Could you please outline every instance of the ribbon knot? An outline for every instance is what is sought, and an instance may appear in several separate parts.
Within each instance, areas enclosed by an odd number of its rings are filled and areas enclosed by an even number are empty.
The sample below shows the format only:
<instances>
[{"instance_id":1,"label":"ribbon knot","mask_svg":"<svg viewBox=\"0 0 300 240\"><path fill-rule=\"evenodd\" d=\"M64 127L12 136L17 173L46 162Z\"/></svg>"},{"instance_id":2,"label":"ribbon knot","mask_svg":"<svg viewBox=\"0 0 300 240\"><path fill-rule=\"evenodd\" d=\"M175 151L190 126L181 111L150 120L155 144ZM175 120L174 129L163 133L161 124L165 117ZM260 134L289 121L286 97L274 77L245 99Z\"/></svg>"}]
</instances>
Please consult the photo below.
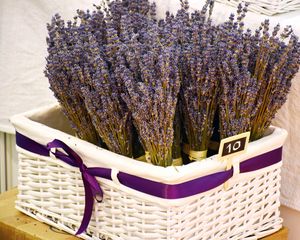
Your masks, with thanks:
<instances>
[{"instance_id":1,"label":"ribbon knot","mask_svg":"<svg viewBox=\"0 0 300 240\"><path fill-rule=\"evenodd\" d=\"M81 173L85 173L87 169L87 167L83 164L82 163L79 167L79 169Z\"/></svg>"},{"instance_id":2,"label":"ribbon knot","mask_svg":"<svg viewBox=\"0 0 300 240\"><path fill-rule=\"evenodd\" d=\"M57 158L67 163L72 166L79 168L82 177L85 193L85 206L83 219L81 224L76 234L76 235L80 234L85 231L88 226L93 210L94 198L97 202L101 202L103 198L103 192L95 176L90 173L88 168L83 162L80 156L68 146L63 142L57 139L56 139L51 142L47 144L47 149ZM61 148L64 152L57 150ZM55 148L56 149L54 152L51 150Z\"/></svg>"}]
</instances>

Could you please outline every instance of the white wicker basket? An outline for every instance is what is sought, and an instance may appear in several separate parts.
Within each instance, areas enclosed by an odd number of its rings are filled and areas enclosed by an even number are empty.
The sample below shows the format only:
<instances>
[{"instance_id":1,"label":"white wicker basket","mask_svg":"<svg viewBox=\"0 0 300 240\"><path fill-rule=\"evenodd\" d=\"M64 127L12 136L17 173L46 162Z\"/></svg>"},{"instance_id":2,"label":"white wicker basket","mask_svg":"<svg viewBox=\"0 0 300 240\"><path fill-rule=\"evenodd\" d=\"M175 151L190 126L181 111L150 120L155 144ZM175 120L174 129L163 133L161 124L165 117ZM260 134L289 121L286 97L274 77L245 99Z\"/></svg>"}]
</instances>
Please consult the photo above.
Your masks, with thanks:
<instances>
[{"instance_id":1,"label":"white wicker basket","mask_svg":"<svg viewBox=\"0 0 300 240\"><path fill-rule=\"evenodd\" d=\"M120 184L118 171L158 182L173 185L187 182L197 178L222 171L226 168L226 164L217 160L215 156L202 161L179 167L170 167L164 168L130 159L100 148L71 136L69 127L65 127L66 121L60 110L59 106L55 105L13 117L12 122L18 132L43 145L56 138L64 142L80 155L87 167L110 167L112 180L97 178L104 193L104 198L102 203L95 202L92 216L87 231L79 236L85 239L163 240L236 239L257 239L275 232L281 228L282 220L279 215L280 175L281 161L258 170L240 174L237 166L258 155L264 156L275 149L280 149L287 135L285 130L273 127L270 135L249 144L248 151L243 155L235 158L234 172L232 177L229 181L229 190L224 190L223 184L205 192L178 199L166 199L149 195ZM85 205L84 189L80 172L77 168L69 165L58 159L36 154L17 146L19 157L19 192L15 208L33 217L74 235L81 223Z\"/></svg>"},{"instance_id":2,"label":"white wicker basket","mask_svg":"<svg viewBox=\"0 0 300 240\"><path fill-rule=\"evenodd\" d=\"M237 0L218 0L216 1L222 3L236 7L240 2L247 2L250 4L248 8L249 10L254 12L271 16L277 14L284 13L300 9L300 1L298 0L249 0L245 1Z\"/></svg>"}]
</instances>

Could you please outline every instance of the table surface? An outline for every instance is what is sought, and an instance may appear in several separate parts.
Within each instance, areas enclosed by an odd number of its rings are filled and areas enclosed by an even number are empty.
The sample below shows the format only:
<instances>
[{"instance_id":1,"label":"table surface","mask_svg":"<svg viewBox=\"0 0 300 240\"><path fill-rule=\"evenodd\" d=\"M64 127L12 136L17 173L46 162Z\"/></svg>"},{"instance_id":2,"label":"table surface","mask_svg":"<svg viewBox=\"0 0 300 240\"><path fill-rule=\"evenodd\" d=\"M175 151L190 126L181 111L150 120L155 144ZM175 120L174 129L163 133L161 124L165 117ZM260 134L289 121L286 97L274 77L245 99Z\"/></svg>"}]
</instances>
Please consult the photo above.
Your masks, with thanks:
<instances>
[{"instance_id":1,"label":"table surface","mask_svg":"<svg viewBox=\"0 0 300 240\"><path fill-rule=\"evenodd\" d=\"M16 199L17 189L13 189L0 195L0 240L54 240L78 240L78 238L48 225L40 222L22 213L14 208L14 203ZM261 239L264 240L287 240L288 232L287 228L282 228L281 230L267 237Z\"/></svg>"}]
</instances>

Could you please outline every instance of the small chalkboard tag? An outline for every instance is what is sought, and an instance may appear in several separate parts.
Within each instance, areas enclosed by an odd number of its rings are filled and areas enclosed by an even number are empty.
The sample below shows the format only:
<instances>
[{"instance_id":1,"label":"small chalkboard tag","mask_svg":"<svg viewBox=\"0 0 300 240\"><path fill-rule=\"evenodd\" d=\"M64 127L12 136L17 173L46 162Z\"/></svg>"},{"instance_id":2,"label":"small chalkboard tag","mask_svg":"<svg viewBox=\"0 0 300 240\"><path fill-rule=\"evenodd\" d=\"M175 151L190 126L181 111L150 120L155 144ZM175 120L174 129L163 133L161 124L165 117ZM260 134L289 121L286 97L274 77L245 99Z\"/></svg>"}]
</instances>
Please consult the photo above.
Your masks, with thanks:
<instances>
[{"instance_id":1,"label":"small chalkboard tag","mask_svg":"<svg viewBox=\"0 0 300 240\"><path fill-rule=\"evenodd\" d=\"M234 156L240 155L240 154L244 153L247 149L247 148L249 141L250 136L250 132L246 132L230 137L226 138L221 140L220 144L219 151L218 155L219 159L225 159L231 158Z\"/></svg>"},{"instance_id":2,"label":"small chalkboard tag","mask_svg":"<svg viewBox=\"0 0 300 240\"><path fill-rule=\"evenodd\" d=\"M225 160L226 162L226 170L228 170L232 168L233 162L233 157L241 154L247 151L247 147L249 142L250 134L250 132L246 132L230 137L221 140L220 145L218 156L219 160ZM227 180L224 184L224 188L226 192L229 188L229 183ZM238 171L234 171L234 175L239 173L239 169Z\"/></svg>"}]
</instances>

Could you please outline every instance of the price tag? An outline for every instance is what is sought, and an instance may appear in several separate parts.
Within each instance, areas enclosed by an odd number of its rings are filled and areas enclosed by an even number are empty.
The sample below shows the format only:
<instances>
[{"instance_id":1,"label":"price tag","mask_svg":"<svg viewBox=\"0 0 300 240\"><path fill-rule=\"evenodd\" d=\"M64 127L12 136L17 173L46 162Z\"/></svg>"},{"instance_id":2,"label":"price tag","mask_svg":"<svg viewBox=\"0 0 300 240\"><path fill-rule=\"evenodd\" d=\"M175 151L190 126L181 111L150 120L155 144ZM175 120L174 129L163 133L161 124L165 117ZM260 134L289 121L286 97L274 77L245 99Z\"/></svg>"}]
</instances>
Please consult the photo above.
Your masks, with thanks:
<instances>
[{"instance_id":1,"label":"price tag","mask_svg":"<svg viewBox=\"0 0 300 240\"><path fill-rule=\"evenodd\" d=\"M223 139L221 141L218 155L219 159L225 159L231 158L234 156L240 155L240 154L244 153L247 149L247 148L249 141L250 136L250 132L247 132Z\"/></svg>"},{"instance_id":2,"label":"price tag","mask_svg":"<svg viewBox=\"0 0 300 240\"><path fill-rule=\"evenodd\" d=\"M226 166L226 170L227 170L231 169L233 164L232 157L239 155L245 152L246 152L249 141L250 136L250 132L247 132L230 137L221 140L218 156L220 160L222 160L226 161L227 165ZM224 188L226 192L229 188L229 184L227 180L224 184ZM239 169L237 172L239 173Z\"/></svg>"}]
</instances>

